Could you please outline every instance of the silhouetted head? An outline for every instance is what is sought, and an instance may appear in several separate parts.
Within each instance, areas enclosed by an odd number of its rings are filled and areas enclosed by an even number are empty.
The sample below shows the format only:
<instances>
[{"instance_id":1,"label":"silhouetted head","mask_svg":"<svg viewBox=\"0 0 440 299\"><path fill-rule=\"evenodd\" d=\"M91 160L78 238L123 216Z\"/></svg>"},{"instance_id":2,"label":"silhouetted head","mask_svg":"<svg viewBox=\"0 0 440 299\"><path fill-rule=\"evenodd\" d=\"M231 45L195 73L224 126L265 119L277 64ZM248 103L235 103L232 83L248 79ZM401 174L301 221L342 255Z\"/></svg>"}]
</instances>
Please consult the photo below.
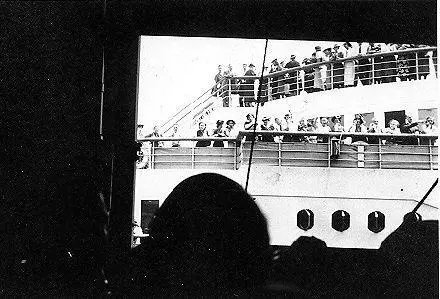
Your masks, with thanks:
<instances>
[{"instance_id":1,"label":"silhouetted head","mask_svg":"<svg viewBox=\"0 0 440 299\"><path fill-rule=\"evenodd\" d=\"M232 294L236 291L254 288L261 285L266 276L269 259L269 241L266 220L253 200L237 182L218 174L205 173L190 177L178 184L167 198L157 213L150 225L150 233L158 248L165 252L166 262L162 263L158 273L160 282L167 291L190 294Z\"/></svg>"}]
</instances>

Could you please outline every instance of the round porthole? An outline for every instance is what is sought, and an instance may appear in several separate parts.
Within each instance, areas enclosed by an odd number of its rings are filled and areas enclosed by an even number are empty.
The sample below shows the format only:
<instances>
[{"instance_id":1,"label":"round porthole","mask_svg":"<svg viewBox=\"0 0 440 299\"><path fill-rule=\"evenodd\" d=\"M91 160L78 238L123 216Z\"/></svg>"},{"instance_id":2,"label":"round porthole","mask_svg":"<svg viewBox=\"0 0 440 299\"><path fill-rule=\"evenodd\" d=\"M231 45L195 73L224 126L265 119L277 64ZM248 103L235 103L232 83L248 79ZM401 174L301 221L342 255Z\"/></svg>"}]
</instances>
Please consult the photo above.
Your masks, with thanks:
<instances>
[{"instance_id":1,"label":"round porthole","mask_svg":"<svg viewBox=\"0 0 440 299\"><path fill-rule=\"evenodd\" d=\"M385 215L379 211L373 211L375 212L371 212L368 216L368 229L373 232L375 233L379 233L380 232L385 228Z\"/></svg>"},{"instance_id":2,"label":"round porthole","mask_svg":"<svg viewBox=\"0 0 440 299\"><path fill-rule=\"evenodd\" d=\"M344 231L348 229L350 225L350 214L347 212L343 210L338 210L332 214L332 228L340 232Z\"/></svg>"},{"instance_id":3,"label":"round porthole","mask_svg":"<svg viewBox=\"0 0 440 299\"><path fill-rule=\"evenodd\" d=\"M310 229L314 226L314 214L311 210L307 209L303 209L297 213L297 226L301 229L305 231L309 230Z\"/></svg>"}]
</instances>

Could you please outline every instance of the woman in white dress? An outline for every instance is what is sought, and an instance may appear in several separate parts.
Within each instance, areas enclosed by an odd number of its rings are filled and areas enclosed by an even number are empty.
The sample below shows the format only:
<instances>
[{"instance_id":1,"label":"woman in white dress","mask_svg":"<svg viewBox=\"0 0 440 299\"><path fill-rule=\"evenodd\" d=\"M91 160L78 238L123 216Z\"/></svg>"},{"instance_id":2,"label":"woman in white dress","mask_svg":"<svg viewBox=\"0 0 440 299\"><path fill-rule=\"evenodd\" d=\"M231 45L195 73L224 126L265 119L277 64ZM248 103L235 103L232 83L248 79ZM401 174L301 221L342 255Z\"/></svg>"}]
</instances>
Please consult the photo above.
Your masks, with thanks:
<instances>
[{"instance_id":1,"label":"woman in white dress","mask_svg":"<svg viewBox=\"0 0 440 299\"><path fill-rule=\"evenodd\" d=\"M314 87L315 91L319 91L324 89L323 81L322 76L324 75L325 78L325 71L323 74L322 70L323 66L319 66L314 68ZM315 46L315 51L312 55L313 59L313 63L318 63L323 61L324 55L322 51L320 46Z\"/></svg>"},{"instance_id":2,"label":"woman in white dress","mask_svg":"<svg viewBox=\"0 0 440 299\"><path fill-rule=\"evenodd\" d=\"M344 86L354 86L355 74L355 61L353 60L347 60L345 61L344 62ZM354 55L352 46L350 42L345 42L343 45L344 47L342 51L343 55L343 58L353 57Z\"/></svg>"}]
</instances>

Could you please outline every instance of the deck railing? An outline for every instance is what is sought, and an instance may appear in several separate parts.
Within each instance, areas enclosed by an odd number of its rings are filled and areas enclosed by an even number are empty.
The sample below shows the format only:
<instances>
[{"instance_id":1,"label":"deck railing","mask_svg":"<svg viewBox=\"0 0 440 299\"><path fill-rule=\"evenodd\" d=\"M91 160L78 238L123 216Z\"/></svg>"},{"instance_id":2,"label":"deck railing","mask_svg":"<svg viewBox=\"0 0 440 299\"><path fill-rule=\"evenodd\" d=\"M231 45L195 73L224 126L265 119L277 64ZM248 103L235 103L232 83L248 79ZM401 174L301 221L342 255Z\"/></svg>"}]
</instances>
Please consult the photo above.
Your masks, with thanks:
<instances>
[{"instance_id":1,"label":"deck railing","mask_svg":"<svg viewBox=\"0 0 440 299\"><path fill-rule=\"evenodd\" d=\"M358 84L370 85L404 81L419 80L429 78L437 78L437 47L427 47L425 48L414 48L391 52L361 55L324 62L313 63L264 75L260 100L264 102L286 97L299 95L304 91L308 93L357 86ZM175 125L190 117L192 126L202 120L204 111L209 112L209 106L220 98L224 107L230 106L232 95L238 95L241 106L251 106L257 99L259 76L231 76L224 78L209 88L199 97L182 108L160 126L160 132L165 133Z\"/></svg>"},{"instance_id":2,"label":"deck railing","mask_svg":"<svg viewBox=\"0 0 440 299\"><path fill-rule=\"evenodd\" d=\"M254 147L252 164L256 164L272 166L350 168L405 169L422 169L431 170L438 169L438 156L437 135L424 135L402 134L397 135L383 134L341 133L293 132L277 131L257 131L257 140ZM152 144L142 154L144 168L157 169L225 169L236 170L240 168L242 164L247 164L249 159L251 131L241 131L236 138L224 138L216 137L204 138L200 137L192 138L146 138L138 141ZM275 136L279 139L286 135L298 141L291 142L266 142L260 141L262 136ZM196 147L197 141L209 141L219 143L224 147ZM176 141L182 142L182 146L174 147L167 147L159 146L161 142ZM348 137L357 141L352 143L348 143ZM183 142L187 142L187 146L183 146Z\"/></svg>"},{"instance_id":3,"label":"deck railing","mask_svg":"<svg viewBox=\"0 0 440 299\"><path fill-rule=\"evenodd\" d=\"M360 84L367 85L390 83L398 81L408 81L425 79L429 77L437 79L437 47L425 47L389 52L361 55L329 61L309 64L264 75L262 85L261 101L264 102L284 97L299 95L303 90L308 93L339 88L353 87ZM240 99L240 107L257 100L257 87L259 76L235 76L224 79L217 90L217 96L224 99L224 103L229 103L228 99L234 94L238 94Z\"/></svg>"}]
</instances>

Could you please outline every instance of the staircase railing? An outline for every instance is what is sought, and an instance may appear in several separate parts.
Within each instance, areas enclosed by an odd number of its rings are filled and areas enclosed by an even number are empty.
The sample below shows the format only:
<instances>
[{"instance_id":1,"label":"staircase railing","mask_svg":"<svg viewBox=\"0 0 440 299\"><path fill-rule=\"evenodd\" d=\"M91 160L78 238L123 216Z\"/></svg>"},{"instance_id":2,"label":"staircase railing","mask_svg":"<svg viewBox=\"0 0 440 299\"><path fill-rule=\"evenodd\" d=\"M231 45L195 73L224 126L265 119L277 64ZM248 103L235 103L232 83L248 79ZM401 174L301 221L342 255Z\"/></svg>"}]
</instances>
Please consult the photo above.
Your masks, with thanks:
<instances>
[{"instance_id":1,"label":"staircase railing","mask_svg":"<svg viewBox=\"0 0 440 299\"><path fill-rule=\"evenodd\" d=\"M165 122L160 126L160 131L164 133L168 132L175 124L177 124L185 118L190 114L195 112L198 113L196 109L206 103L214 97L222 97L226 91L221 88L224 84L227 78L223 78L222 80L216 83L204 92L197 98L193 101L189 103L178 111L173 115Z\"/></svg>"}]
</instances>

